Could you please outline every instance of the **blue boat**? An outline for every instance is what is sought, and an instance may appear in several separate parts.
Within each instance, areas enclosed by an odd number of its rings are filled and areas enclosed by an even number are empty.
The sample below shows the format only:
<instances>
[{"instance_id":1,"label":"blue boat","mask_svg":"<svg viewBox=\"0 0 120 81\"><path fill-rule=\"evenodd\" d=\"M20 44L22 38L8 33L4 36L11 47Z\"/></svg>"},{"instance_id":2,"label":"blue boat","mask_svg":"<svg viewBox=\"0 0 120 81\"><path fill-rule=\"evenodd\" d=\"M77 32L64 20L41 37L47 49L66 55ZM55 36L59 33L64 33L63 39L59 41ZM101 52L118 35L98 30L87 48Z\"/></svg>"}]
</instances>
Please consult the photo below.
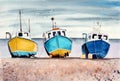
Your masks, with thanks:
<instances>
[{"instance_id":1,"label":"blue boat","mask_svg":"<svg viewBox=\"0 0 120 81\"><path fill-rule=\"evenodd\" d=\"M83 33L85 36L85 42L82 46L82 52L84 56L85 54L85 58L92 58L88 56L92 55L93 60L95 57L95 59L98 58L104 58L107 54L109 50L110 46L109 42L108 35L98 32L93 32L95 33L88 33L90 34L84 33Z\"/></svg>"},{"instance_id":2,"label":"blue boat","mask_svg":"<svg viewBox=\"0 0 120 81\"><path fill-rule=\"evenodd\" d=\"M70 51L71 53L72 45L72 41L67 37L66 36L65 32L67 31L64 29L57 28L54 24L52 30L48 31L45 33L44 34L45 40L44 44L44 48L46 49L47 54L51 57L64 57L69 56ZM53 17L52 20L54 20Z\"/></svg>"}]
</instances>

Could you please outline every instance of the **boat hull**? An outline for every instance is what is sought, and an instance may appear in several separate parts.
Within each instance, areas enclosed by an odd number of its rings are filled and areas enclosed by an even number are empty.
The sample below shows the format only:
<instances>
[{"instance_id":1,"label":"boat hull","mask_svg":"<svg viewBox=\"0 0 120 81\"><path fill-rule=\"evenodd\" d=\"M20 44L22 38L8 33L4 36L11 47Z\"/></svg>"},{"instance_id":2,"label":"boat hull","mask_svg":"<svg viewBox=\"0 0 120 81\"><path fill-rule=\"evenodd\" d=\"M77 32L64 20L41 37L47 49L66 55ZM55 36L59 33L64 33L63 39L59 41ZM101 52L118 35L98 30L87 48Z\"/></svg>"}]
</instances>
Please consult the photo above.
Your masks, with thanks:
<instances>
[{"instance_id":1,"label":"boat hull","mask_svg":"<svg viewBox=\"0 0 120 81\"><path fill-rule=\"evenodd\" d=\"M72 46L72 42L69 38L62 36L55 36L51 38L44 43L44 46L48 55L52 55L53 57L56 56L65 57L63 56L68 56L71 51Z\"/></svg>"},{"instance_id":2,"label":"boat hull","mask_svg":"<svg viewBox=\"0 0 120 81\"><path fill-rule=\"evenodd\" d=\"M18 37L14 37L16 38L12 38L8 43L8 46L12 57L28 57L34 55L38 54L37 53L37 45L34 41L27 39Z\"/></svg>"},{"instance_id":3,"label":"boat hull","mask_svg":"<svg viewBox=\"0 0 120 81\"><path fill-rule=\"evenodd\" d=\"M94 56L97 58L104 58L107 54L109 50L110 44L107 42L103 40L92 40L94 41L89 41L83 44L82 47L82 53L85 54L86 54L86 58L88 58L88 54L96 55Z\"/></svg>"}]
</instances>

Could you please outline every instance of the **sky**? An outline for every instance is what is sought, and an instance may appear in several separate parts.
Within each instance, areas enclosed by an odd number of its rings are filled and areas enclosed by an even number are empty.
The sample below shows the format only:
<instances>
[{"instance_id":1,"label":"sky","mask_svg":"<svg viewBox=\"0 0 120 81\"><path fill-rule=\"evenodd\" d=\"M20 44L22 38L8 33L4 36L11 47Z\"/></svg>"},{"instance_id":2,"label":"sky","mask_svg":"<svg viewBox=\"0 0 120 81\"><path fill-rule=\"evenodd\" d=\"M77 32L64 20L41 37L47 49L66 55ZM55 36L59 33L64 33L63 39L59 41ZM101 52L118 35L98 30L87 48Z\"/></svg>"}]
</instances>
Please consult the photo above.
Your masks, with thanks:
<instances>
[{"instance_id":1,"label":"sky","mask_svg":"<svg viewBox=\"0 0 120 81\"><path fill-rule=\"evenodd\" d=\"M102 31L110 36L108 37L111 38L120 38L120 0L0 0L0 38L4 38L6 37L5 32L9 32L14 36L17 31L19 31L19 10L23 11L22 12L22 25L23 31L28 31L28 20L30 17L30 22L32 38L41 38L43 33L51 29L52 28L51 19L52 16L53 18L54 16L57 27L61 28L62 29L66 29L67 31L67 36L70 37L78 38L82 37L82 33L87 32L87 33L91 32L93 27L95 27L97 22L99 22L101 25Z\"/></svg>"}]
</instances>

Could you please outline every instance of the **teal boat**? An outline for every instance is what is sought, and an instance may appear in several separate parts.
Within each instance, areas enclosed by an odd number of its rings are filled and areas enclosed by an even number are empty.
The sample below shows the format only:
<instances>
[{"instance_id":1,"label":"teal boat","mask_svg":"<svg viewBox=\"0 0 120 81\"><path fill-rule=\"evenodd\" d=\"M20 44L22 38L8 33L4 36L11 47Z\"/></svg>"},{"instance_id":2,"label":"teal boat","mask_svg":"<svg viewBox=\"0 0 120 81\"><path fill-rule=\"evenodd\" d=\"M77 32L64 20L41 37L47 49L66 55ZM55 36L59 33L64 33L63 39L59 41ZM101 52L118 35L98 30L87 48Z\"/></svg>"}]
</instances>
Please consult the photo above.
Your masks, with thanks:
<instances>
[{"instance_id":1,"label":"teal boat","mask_svg":"<svg viewBox=\"0 0 120 81\"><path fill-rule=\"evenodd\" d=\"M69 56L70 53L72 48L72 41L67 37L66 36L66 30L65 29L61 29L57 27L53 24L53 26L52 30L45 32L44 35L45 38L44 47L46 50L47 54L51 57L64 57ZM51 18L53 22L54 19L55 18Z\"/></svg>"}]
</instances>

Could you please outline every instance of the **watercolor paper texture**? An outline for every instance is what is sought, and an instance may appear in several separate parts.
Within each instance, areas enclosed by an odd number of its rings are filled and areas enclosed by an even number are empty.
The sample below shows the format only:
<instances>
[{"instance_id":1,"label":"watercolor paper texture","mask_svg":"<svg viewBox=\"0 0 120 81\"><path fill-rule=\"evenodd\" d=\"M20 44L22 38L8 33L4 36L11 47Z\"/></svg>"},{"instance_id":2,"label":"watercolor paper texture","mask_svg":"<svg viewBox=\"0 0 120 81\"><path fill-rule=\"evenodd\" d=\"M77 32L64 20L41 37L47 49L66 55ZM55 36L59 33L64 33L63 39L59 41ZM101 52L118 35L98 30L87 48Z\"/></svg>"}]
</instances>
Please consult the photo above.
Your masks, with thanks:
<instances>
[{"instance_id":1,"label":"watercolor paper texture","mask_svg":"<svg viewBox=\"0 0 120 81\"><path fill-rule=\"evenodd\" d=\"M120 81L120 25L120 0L0 0L0 81ZM104 59L81 59L80 57L81 55L85 56L82 51L82 45L86 45L87 50L91 46L90 48L97 45L97 50L101 47L102 49L101 43L92 44L92 43L88 45L83 38L83 33L90 33L95 26L96 28L98 21L101 27L102 33L106 34L101 36L106 36L108 35L110 39L108 43L110 43L110 48L107 54ZM55 17L56 27L67 30L66 35L62 36L60 31L54 32L58 35L53 35L54 31L53 30L51 39L52 43L51 42L46 44L47 49L49 53L56 55L61 49L54 52L53 51L60 47L65 48L61 50L67 49L68 53L69 53L69 57L63 58L64 56L60 58L55 59L51 57L51 59L47 54L45 48L45 38L43 38L43 32L45 36L47 30L48 31L51 30L52 26L51 18L54 19L51 17ZM18 37L22 36L24 32L28 32L29 28L28 19L30 19L31 36L31 40L26 42L26 39L19 40L18 43L12 41L11 46L14 50L12 52L16 54L16 49L19 48L17 52L18 53L23 56L33 52L31 47L35 47L35 57L29 58L11 58L11 57L8 45L9 37L6 33L10 32L12 35L12 37L15 37L17 32L21 33ZM23 33L19 32L20 31L20 27L19 10L21 10L21 19ZM100 42L102 42L100 35L96 35L99 36ZM49 48L52 46L53 49L49 51ZM66 50L61 52L65 55ZM104 46L103 51L106 45L106 44L104 42ZM67 39L68 38L72 41L68 41ZM91 36L90 39L95 38ZM31 42L32 39L35 43ZM57 44L53 43L57 41ZM56 48L55 45L59 45ZM22 49L22 52L18 51ZM61 37L61 39L57 39ZM88 55L92 55L92 53ZM64 44L63 39L65 42ZM29 34L26 35L29 36ZM25 49L22 48L25 47ZM37 55L36 53L37 49Z\"/></svg>"}]
</instances>

